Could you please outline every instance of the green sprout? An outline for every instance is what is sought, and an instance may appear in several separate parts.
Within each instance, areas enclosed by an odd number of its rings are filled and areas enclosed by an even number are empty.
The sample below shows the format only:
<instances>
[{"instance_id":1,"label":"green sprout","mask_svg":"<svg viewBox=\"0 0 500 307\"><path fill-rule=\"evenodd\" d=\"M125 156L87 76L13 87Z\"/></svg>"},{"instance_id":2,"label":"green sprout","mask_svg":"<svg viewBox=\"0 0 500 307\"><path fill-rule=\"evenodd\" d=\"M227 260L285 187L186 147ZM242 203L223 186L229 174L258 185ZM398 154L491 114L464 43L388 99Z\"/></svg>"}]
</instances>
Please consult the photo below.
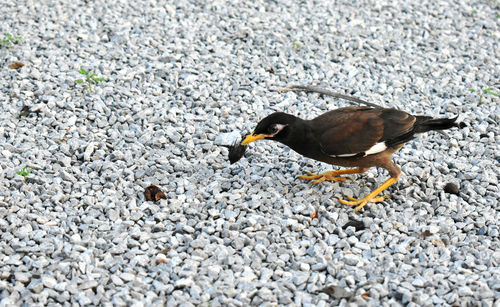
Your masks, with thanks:
<instances>
[{"instance_id":1,"label":"green sprout","mask_svg":"<svg viewBox=\"0 0 500 307\"><path fill-rule=\"evenodd\" d=\"M34 170L26 166L24 166L21 170L17 172L17 174L23 176L25 181L26 181L28 176L32 173L34 172Z\"/></svg>"},{"instance_id":2,"label":"green sprout","mask_svg":"<svg viewBox=\"0 0 500 307\"><path fill-rule=\"evenodd\" d=\"M293 42L293 46L297 49L300 49L301 47L300 43L296 42Z\"/></svg>"},{"instance_id":3,"label":"green sprout","mask_svg":"<svg viewBox=\"0 0 500 307\"><path fill-rule=\"evenodd\" d=\"M494 92L493 92L491 88L486 88L481 91L480 92L479 100L478 104L482 104L483 98L484 95L488 95L488 94L493 96L498 97L500 96L498 93ZM477 92L475 89L471 88L470 87L469 92L473 93Z\"/></svg>"},{"instance_id":4,"label":"green sprout","mask_svg":"<svg viewBox=\"0 0 500 307\"><path fill-rule=\"evenodd\" d=\"M85 82L90 93L91 91L92 93L92 85L94 85L98 83L99 82L105 81L105 78L99 77L97 77L97 74L88 71L83 68L80 68L79 73L84 76L85 76L85 79L78 79L74 81L79 84L84 84Z\"/></svg>"},{"instance_id":5,"label":"green sprout","mask_svg":"<svg viewBox=\"0 0 500 307\"><path fill-rule=\"evenodd\" d=\"M0 40L0 45L2 45L6 47L12 47L13 45L18 43L22 38L21 36L14 36L9 33L4 33L4 34L7 39L4 39Z\"/></svg>"},{"instance_id":6,"label":"green sprout","mask_svg":"<svg viewBox=\"0 0 500 307\"><path fill-rule=\"evenodd\" d=\"M490 94L496 97L499 97L499 94L494 92L493 93L491 88L485 88L487 89L483 89L483 94Z\"/></svg>"}]
</instances>

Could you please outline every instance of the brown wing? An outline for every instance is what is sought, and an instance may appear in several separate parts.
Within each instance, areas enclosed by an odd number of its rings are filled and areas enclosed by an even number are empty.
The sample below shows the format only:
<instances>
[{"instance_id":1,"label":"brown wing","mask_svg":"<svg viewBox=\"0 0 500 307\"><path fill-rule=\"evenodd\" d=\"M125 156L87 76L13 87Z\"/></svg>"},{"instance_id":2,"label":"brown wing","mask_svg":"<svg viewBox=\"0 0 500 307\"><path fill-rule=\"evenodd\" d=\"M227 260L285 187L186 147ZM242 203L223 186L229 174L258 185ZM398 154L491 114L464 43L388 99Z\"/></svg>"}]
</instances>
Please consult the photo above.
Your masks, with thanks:
<instances>
[{"instance_id":1,"label":"brown wing","mask_svg":"<svg viewBox=\"0 0 500 307\"><path fill-rule=\"evenodd\" d=\"M394 109L383 109L383 110L380 116L384 121L384 132L382 137L380 141L384 142L389 146L393 146L401 144L412 139L413 139L415 133L414 128L416 121L416 117L403 111L398 110Z\"/></svg>"},{"instance_id":2,"label":"brown wing","mask_svg":"<svg viewBox=\"0 0 500 307\"><path fill-rule=\"evenodd\" d=\"M334 156L351 155L363 153L378 143L393 139L410 132L416 119L405 112L393 109L372 108L360 107L349 107L328 112L312 120L313 126L320 136L319 141L322 149L326 154Z\"/></svg>"}]
</instances>

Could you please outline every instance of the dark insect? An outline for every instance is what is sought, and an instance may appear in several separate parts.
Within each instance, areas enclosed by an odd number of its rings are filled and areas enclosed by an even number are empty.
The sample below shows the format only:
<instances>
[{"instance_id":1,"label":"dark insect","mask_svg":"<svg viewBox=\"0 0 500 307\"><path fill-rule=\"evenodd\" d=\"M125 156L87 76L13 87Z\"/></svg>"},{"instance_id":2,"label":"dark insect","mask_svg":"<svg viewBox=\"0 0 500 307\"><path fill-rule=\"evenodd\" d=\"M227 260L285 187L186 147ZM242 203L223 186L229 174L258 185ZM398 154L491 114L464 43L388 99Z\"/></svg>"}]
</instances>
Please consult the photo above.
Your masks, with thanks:
<instances>
[{"instance_id":1,"label":"dark insect","mask_svg":"<svg viewBox=\"0 0 500 307\"><path fill-rule=\"evenodd\" d=\"M146 188L144 193L145 195L146 200L151 201L157 201L161 199L166 199L166 197L163 191L160 190L160 188L154 185L151 185Z\"/></svg>"},{"instance_id":2,"label":"dark insect","mask_svg":"<svg viewBox=\"0 0 500 307\"><path fill-rule=\"evenodd\" d=\"M241 145L241 141L239 142L232 144L234 145L229 146L229 150L228 157L231 165L232 164L233 164L240 160L243 156L245 152L247 146Z\"/></svg>"}]
</instances>

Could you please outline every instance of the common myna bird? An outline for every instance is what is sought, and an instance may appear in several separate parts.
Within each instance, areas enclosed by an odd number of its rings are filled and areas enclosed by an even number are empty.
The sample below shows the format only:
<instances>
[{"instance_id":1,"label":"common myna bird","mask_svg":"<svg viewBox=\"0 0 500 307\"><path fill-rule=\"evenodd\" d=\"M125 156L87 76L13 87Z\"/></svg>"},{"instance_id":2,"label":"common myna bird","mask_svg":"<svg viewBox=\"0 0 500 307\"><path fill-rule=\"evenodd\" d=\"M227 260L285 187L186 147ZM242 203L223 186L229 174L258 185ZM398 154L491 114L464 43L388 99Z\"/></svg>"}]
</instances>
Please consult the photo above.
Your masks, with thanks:
<instances>
[{"instance_id":1,"label":"common myna bird","mask_svg":"<svg viewBox=\"0 0 500 307\"><path fill-rule=\"evenodd\" d=\"M314 184L325 181L343 181L347 179L338 175L363 173L375 166L384 168L389 172L390 178L377 188L361 199L355 199L348 196L349 201L339 199L341 203L350 206L356 206L355 210L358 211L370 202L380 202L385 198L378 195L398 180L401 174L400 168L391 160L391 156L407 142L413 139L419 133L435 130L442 130L461 126L455 122L457 118L434 118L426 116L415 116L402 111L390 108L374 107L346 107L327 112L311 120L305 120L289 114L277 112L266 117L258 123L253 133L247 136L240 145L245 145L258 140L267 139L277 141L289 147L298 153L309 158L326 163L346 167L355 167L350 169L326 172L322 174L310 174L298 178L309 180Z\"/></svg>"}]
</instances>

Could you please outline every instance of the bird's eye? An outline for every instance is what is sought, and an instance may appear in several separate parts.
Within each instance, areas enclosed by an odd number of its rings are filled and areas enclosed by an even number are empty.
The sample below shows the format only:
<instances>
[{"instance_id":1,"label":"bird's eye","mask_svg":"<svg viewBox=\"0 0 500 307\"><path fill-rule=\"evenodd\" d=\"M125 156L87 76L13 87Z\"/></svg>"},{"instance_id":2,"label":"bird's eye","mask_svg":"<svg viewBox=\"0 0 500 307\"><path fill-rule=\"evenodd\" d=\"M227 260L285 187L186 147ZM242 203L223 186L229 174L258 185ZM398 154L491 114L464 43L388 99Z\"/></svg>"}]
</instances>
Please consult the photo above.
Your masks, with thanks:
<instances>
[{"instance_id":1,"label":"bird's eye","mask_svg":"<svg viewBox=\"0 0 500 307\"><path fill-rule=\"evenodd\" d=\"M279 130L279 128L275 125L274 125L268 128L269 135L270 134L276 134Z\"/></svg>"}]
</instances>

